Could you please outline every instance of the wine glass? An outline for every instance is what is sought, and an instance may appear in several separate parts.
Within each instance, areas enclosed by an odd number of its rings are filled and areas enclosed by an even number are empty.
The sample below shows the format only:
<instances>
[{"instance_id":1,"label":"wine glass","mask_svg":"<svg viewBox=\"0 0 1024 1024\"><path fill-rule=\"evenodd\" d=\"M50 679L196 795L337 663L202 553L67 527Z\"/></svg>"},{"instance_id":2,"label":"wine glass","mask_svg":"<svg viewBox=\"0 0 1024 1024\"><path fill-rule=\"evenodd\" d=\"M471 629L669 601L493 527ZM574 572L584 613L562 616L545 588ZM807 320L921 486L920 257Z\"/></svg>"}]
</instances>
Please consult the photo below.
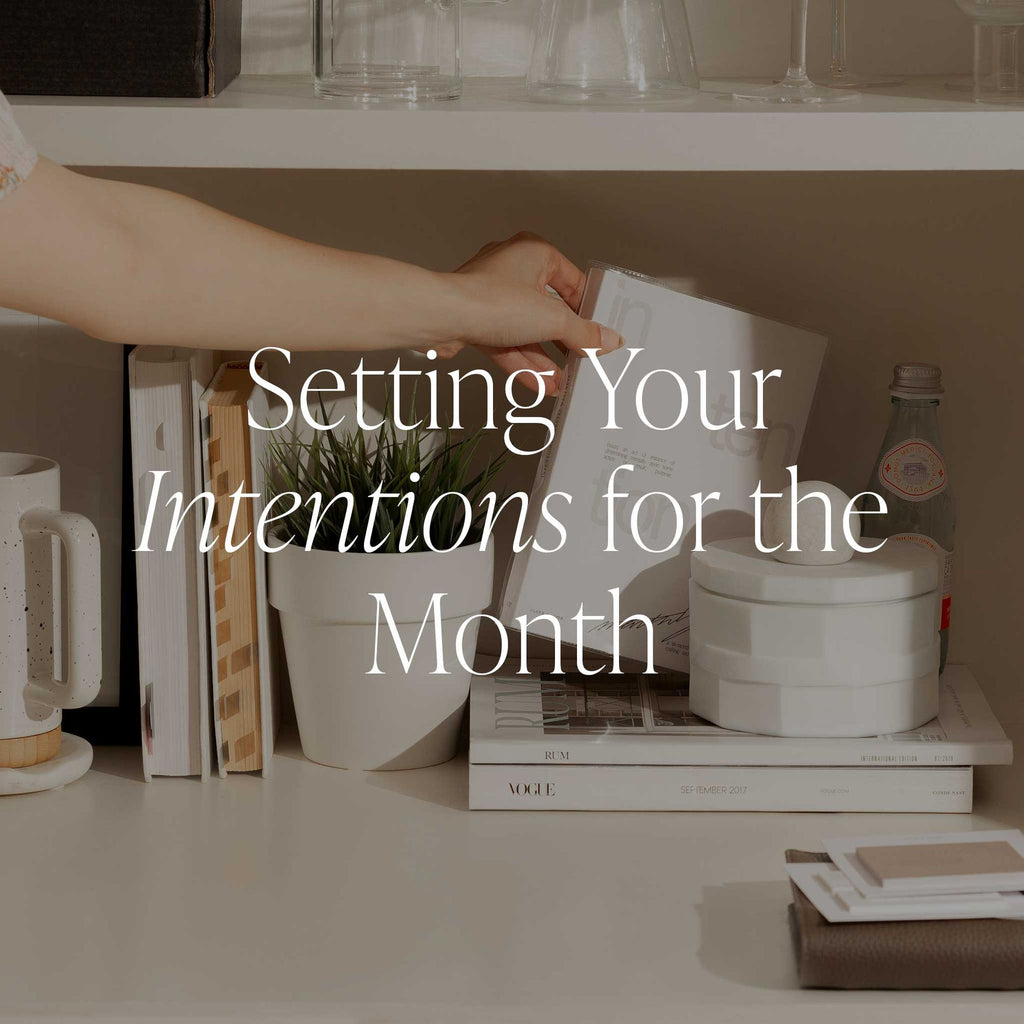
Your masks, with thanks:
<instances>
[{"instance_id":1,"label":"wine glass","mask_svg":"<svg viewBox=\"0 0 1024 1024\"><path fill-rule=\"evenodd\" d=\"M849 90L833 89L818 85L811 81L807 74L807 25L809 0L791 0L791 25L789 66L785 77L775 85L734 92L733 99L765 102L770 103L816 104L852 99L856 94Z\"/></svg>"},{"instance_id":2,"label":"wine glass","mask_svg":"<svg viewBox=\"0 0 1024 1024\"><path fill-rule=\"evenodd\" d=\"M904 80L892 76L880 75L865 75L850 71L847 62L847 0L832 0L832 16L831 29L832 55L826 84L832 88L857 89L866 87L899 85Z\"/></svg>"},{"instance_id":3,"label":"wine glass","mask_svg":"<svg viewBox=\"0 0 1024 1024\"><path fill-rule=\"evenodd\" d=\"M955 0L959 8L975 20L974 70L973 92L975 101L981 103L999 103L1024 104L1024 71L1021 66L1021 48L1024 24L1024 0Z\"/></svg>"}]
</instances>

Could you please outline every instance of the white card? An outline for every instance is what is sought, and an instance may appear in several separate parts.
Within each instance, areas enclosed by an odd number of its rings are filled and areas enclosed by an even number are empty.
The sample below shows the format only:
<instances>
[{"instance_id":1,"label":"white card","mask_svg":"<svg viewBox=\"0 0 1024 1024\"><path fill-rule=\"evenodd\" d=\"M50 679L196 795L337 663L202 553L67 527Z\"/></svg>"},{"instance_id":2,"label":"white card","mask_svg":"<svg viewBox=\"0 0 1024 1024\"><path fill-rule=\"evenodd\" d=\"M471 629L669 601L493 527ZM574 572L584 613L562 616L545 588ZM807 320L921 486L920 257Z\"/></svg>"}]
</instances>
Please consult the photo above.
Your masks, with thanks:
<instances>
[{"instance_id":1,"label":"white card","mask_svg":"<svg viewBox=\"0 0 1024 1024\"><path fill-rule=\"evenodd\" d=\"M934 846L959 846L971 844L1005 844L1011 852L1024 857L1024 835L1018 830L993 830L970 832L907 836L844 837L824 841L824 846L830 858L863 896L876 899L886 899L907 895L937 895L955 893L986 893L1024 890L1024 871L1003 872L966 871L954 874L937 874L879 879L866 867L856 853L859 848Z\"/></svg>"},{"instance_id":2,"label":"white card","mask_svg":"<svg viewBox=\"0 0 1024 1024\"><path fill-rule=\"evenodd\" d=\"M1024 919L1024 895L1019 893L950 894L937 896L908 896L879 899L868 899L862 896L839 869L830 864L818 863L787 864L787 873L801 891L830 923L995 918L1009 918Z\"/></svg>"}]
</instances>

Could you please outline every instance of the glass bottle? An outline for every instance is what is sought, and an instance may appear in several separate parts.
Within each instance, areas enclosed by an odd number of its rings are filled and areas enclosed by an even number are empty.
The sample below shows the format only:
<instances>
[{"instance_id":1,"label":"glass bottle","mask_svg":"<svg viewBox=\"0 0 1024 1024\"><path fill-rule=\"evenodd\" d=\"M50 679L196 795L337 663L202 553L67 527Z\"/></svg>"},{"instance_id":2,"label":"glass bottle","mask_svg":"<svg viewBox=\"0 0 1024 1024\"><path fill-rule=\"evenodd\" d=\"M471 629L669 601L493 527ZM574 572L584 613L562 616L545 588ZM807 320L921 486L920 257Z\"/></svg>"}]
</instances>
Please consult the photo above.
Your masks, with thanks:
<instances>
[{"instance_id":1,"label":"glass bottle","mask_svg":"<svg viewBox=\"0 0 1024 1024\"><path fill-rule=\"evenodd\" d=\"M892 416L867 490L883 495L888 509L884 515L862 516L863 535L876 538L889 538L890 542L919 544L933 552L938 561L942 599L940 629L941 653L940 672L944 669L947 656L951 601L952 564L955 524L955 513L942 446L937 411L944 392L940 367L926 364L906 363L896 365L891 386ZM871 499L866 499L868 509L875 507Z\"/></svg>"}]
</instances>

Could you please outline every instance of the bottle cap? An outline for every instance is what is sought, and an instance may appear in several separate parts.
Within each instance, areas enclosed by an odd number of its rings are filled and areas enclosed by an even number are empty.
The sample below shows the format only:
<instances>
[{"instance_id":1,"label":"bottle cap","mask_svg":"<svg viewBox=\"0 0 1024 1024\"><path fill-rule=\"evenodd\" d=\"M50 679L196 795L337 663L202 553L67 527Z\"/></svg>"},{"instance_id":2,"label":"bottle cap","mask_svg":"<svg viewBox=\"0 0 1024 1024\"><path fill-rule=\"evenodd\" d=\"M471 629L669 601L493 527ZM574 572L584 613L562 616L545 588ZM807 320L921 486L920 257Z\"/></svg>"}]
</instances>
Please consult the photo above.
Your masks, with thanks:
<instances>
[{"instance_id":1,"label":"bottle cap","mask_svg":"<svg viewBox=\"0 0 1024 1024\"><path fill-rule=\"evenodd\" d=\"M913 399L940 399L944 394L941 368L935 365L920 363L901 363L894 366L893 379L889 389L890 395Z\"/></svg>"}]
</instances>

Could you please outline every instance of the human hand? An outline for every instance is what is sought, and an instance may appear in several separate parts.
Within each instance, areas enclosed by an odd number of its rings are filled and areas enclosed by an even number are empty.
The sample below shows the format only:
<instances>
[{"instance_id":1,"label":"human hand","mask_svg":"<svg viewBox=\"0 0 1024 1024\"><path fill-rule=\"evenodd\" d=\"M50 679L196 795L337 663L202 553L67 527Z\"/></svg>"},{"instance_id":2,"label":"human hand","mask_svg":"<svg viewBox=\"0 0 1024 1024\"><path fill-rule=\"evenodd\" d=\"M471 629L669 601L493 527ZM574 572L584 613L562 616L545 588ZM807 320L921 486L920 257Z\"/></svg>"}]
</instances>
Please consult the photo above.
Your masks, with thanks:
<instances>
[{"instance_id":1,"label":"human hand","mask_svg":"<svg viewBox=\"0 0 1024 1024\"><path fill-rule=\"evenodd\" d=\"M609 352L622 346L622 338L613 330L577 315L586 275L547 241L524 231L505 241L489 243L452 275L460 291L465 316L459 338L434 346L441 356L451 356L467 343L485 350L497 365L509 373L524 369L552 373L544 379L547 394L558 393L561 370L541 345L551 341L574 353L590 347Z\"/></svg>"}]
</instances>

